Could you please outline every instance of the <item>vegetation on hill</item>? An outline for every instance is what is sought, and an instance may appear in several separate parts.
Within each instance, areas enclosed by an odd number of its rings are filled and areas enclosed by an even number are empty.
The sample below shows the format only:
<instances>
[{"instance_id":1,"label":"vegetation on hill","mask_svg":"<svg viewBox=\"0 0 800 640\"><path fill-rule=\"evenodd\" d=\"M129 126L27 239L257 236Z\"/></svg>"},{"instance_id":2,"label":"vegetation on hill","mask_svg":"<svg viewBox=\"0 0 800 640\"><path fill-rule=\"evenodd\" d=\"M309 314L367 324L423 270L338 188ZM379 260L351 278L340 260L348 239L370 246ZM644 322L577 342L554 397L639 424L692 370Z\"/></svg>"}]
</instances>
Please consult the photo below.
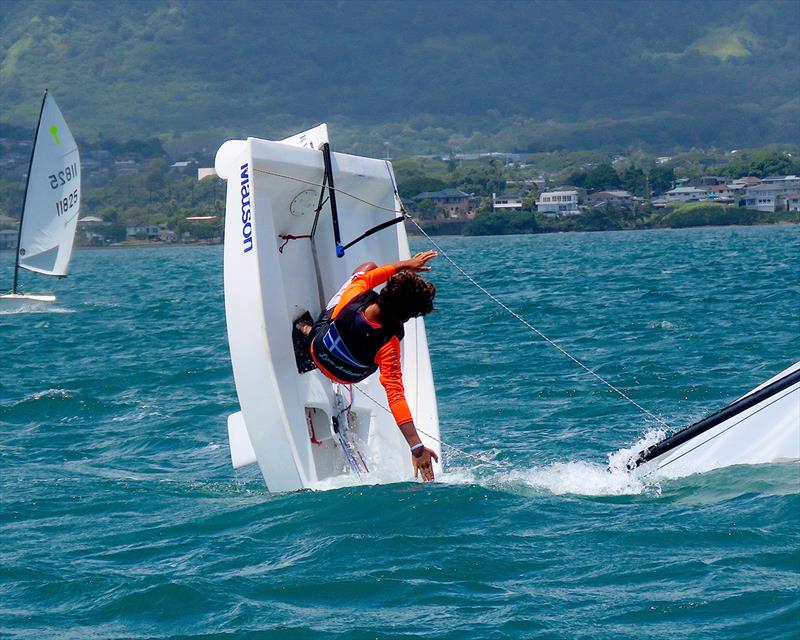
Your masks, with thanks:
<instances>
[{"instance_id":1,"label":"vegetation on hill","mask_svg":"<svg viewBox=\"0 0 800 640\"><path fill-rule=\"evenodd\" d=\"M446 0L342 1L152 0L104 1L4 0L0 5L0 94L5 120L16 126L31 127L44 87L52 89L80 141L159 137L173 153L213 148L225 138L252 135L275 137L300 130L322 120L333 124L334 144L357 153L401 155L489 149L548 153L562 149L620 149L632 147L660 150L718 145L738 146L800 141L798 8L794 0L642 0L601 0L593 2Z\"/></svg>"}]
</instances>

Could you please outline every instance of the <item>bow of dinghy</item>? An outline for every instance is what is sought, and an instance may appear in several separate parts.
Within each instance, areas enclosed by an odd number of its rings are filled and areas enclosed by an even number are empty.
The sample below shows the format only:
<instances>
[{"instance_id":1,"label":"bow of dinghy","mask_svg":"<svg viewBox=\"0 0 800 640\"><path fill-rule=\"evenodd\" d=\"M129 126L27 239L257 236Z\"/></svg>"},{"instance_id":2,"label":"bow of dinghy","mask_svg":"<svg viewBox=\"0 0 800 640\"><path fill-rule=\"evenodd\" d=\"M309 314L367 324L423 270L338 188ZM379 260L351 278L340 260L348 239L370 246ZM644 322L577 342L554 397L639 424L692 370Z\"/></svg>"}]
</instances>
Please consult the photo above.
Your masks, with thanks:
<instances>
[{"instance_id":1,"label":"bow of dinghy","mask_svg":"<svg viewBox=\"0 0 800 640\"><path fill-rule=\"evenodd\" d=\"M756 464L796 460L800 459L800 363L799 361L721 410L641 451L629 460L628 468L637 472L675 477L738 464Z\"/></svg>"}]
</instances>

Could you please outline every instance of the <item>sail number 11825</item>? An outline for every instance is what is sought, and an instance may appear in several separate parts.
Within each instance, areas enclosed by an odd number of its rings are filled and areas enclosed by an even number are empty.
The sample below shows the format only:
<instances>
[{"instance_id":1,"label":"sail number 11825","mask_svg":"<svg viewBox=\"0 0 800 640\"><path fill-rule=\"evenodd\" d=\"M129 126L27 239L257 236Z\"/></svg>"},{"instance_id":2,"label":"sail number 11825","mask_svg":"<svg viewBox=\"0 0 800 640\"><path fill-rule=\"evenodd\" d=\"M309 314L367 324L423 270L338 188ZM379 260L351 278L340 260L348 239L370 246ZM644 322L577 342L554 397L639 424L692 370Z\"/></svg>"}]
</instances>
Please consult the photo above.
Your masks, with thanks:
<instances>
[{"instance_id":1,"label":"sail number 11825","mask_svg":"<svg viewBox=\"0 0 800 640\"><path fill-rule=\"evenodd\" d=\"M72 164L67 166L62 170L48 176L51 188L55 190L60 186L66 185L69 182L78 177L77 163Z\"/></svg>"},{"instance_id":2,"label":"sail number 11825","mask_svg":"<svg viewBox=\"0 0 800 640\"><path fill-rule=\"evenodd\" d=\"M77 187L76 189L57 201L56 202L57 215L60 216L64 214L72 208L77 206L79 202L79 195Z\"/></svg>"}]
</instances>

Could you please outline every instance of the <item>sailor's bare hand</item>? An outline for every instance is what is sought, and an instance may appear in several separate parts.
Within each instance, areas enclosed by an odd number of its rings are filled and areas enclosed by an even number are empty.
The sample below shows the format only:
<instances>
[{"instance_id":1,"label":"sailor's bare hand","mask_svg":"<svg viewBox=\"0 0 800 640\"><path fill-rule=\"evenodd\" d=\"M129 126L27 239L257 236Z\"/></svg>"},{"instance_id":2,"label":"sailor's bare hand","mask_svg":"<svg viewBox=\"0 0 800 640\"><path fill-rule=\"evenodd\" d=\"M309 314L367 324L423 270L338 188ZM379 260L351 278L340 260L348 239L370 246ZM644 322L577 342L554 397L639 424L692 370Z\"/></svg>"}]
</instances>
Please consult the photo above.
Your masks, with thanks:
<instances>
[{"instance_id":1,"label":"sailor's bare hand","mask_svg":"<svg viewBox=\"0 0 800 640\"><path fill-rule=\"evenodd\" d=\"M434 480L434 473L432 464L432 460L438 462L438 456L433 450L423 447L421 455L415 455L412 452L412 464L414 471L414 479L418 478L419 473L421 472L423 481L430 481Z\"/></svg>"},{"instance_id":2,"label":"sailor's bare hand","mask_svg":"<svg viewBox=\"0 0 800 640\"><path fill-rule=\"evenodd\" d=\"M432 268L425 264L434 258L439 254L437 252L432 250L418 253L409 259L398 263L398 270L406 270L414 272L428 271Z\"/></svg>"}]
</instances>

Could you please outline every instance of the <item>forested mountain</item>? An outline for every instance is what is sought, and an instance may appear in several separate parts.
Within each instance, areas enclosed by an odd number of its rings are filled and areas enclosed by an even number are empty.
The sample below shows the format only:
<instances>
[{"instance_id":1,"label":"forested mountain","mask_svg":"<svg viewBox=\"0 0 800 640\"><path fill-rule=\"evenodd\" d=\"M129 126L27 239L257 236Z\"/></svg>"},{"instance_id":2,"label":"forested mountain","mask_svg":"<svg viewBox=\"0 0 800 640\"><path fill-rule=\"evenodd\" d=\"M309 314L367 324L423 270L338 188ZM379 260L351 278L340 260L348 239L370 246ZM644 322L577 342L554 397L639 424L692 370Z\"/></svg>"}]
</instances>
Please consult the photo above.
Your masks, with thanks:
<instances>
[{"instance_id":1,"label":"forested mountain","mask_svg":"<svg viewBox=\"0 0 800 640\"><path fill-rule=\"evenodd\" d=\"M512 150L640 147L654 149L717 145L752 146L800 140L800 4L794 0L548 1L366 1L137 0L131 1L3 0L0 4L0 122L32 128L45 86L55 94L79 140L159 137L175 149L214 144L228 136L280 136L325 120L335 126L334 141L354 151L398 154L487 149Z\"/></svg>"}]
</instances>

